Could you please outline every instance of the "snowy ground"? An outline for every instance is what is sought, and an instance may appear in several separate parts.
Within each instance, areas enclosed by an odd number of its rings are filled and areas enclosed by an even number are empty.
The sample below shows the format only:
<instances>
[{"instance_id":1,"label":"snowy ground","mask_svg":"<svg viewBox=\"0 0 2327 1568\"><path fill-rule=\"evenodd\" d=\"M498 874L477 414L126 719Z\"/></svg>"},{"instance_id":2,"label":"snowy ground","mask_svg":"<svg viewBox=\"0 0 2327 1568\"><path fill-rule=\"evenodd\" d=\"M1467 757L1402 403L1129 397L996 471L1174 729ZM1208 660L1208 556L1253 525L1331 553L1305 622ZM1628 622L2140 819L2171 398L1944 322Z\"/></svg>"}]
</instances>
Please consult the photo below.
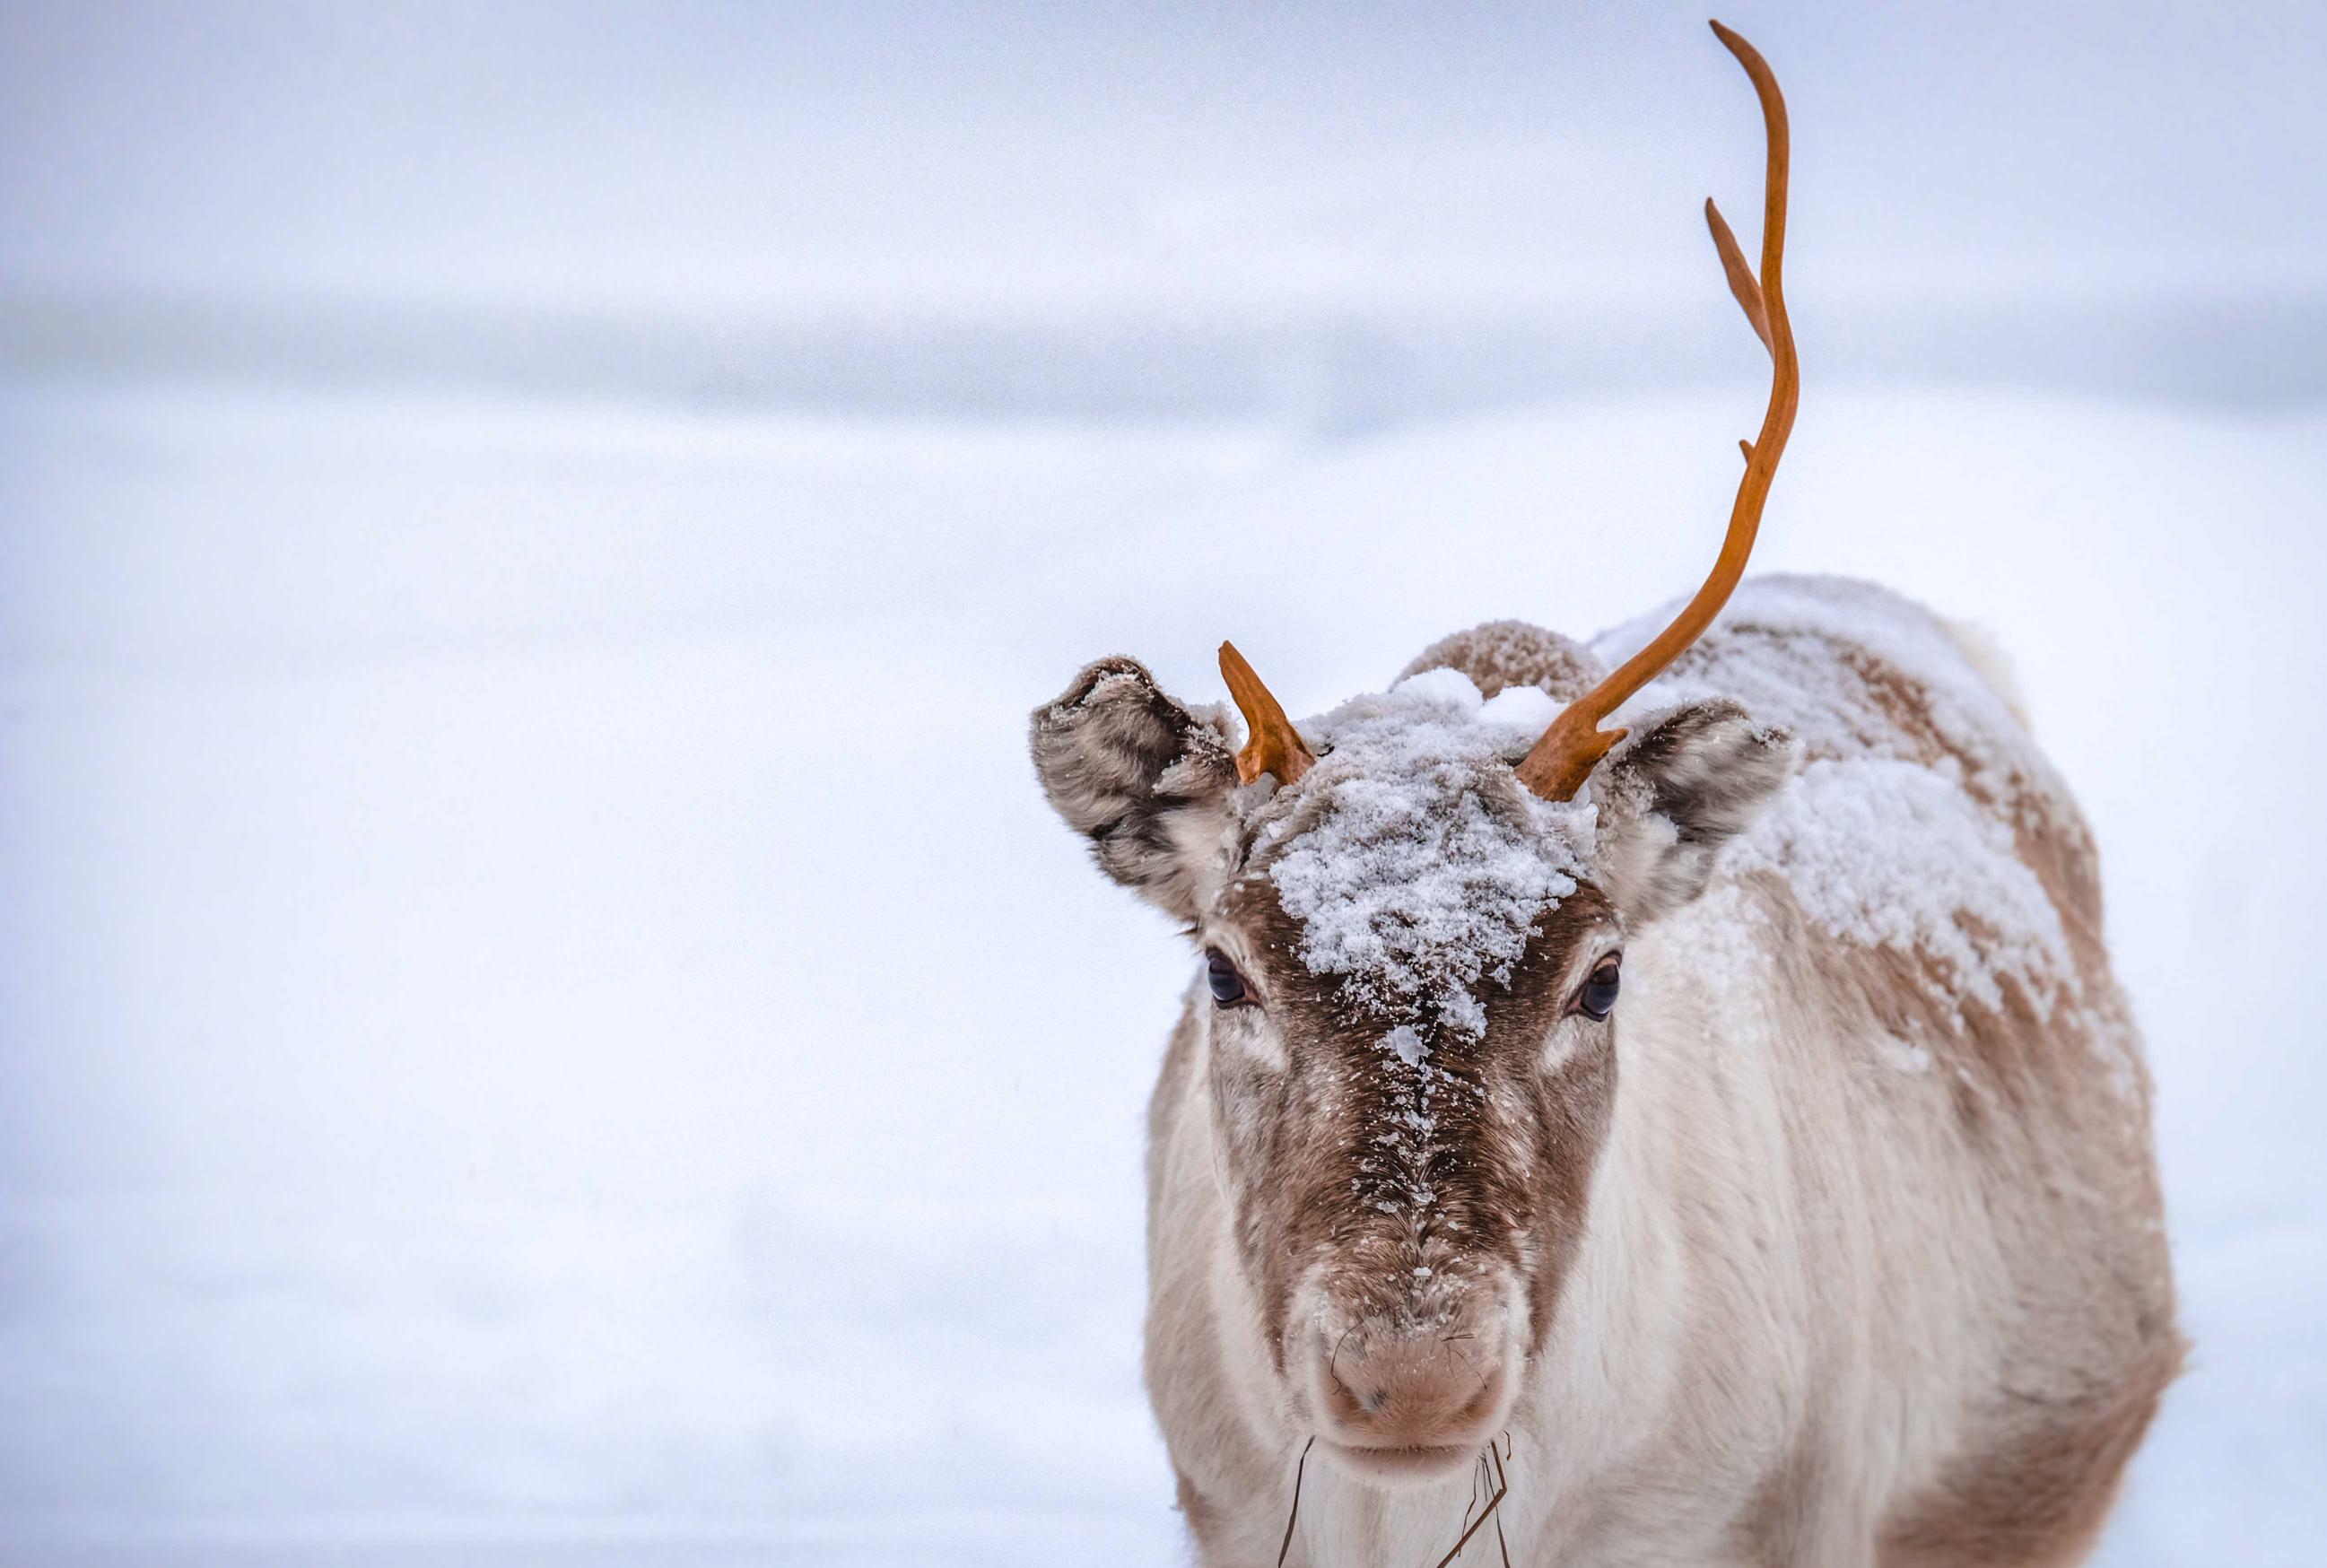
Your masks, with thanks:
<instances>
[{"instance_id":1,"label":"snowy ground","mask_svg":"<svg viewBox=\"0 0 2327 1568\"><path fill-rule=\"evenodd\" d=\"M1041 802L1023 758L1023 715L1094 654L1134 651L1189 697L1217 696L1209 650L1233 634L1297 713L1380 683L1432 636L1494 615L1591 630L1688 586L1715 539L1758 392L1514 411L1334 443L1262 425L909 423L195 388L15 387L0 407L0 1559L14 1563L1173 1563L1170 1481L1138 1388L1140 1110L1188 957L1162 922L1098 881ZM2327 408L2239 420L2139 406L1813 387L1770 518L1761 565L1874 574L1990 628L2017 658L2037 723L2100 828L2118 958L2150 1034L2192 1364L2142 1459L2104 1560L2117 1567L2315 1563L2327 1481L2327 1171L2316 1134L2327 1071L2312 994L2327 859L2313 821L2327 725L2311 689L2327 663Z\"/></svg>"}]
</instances>

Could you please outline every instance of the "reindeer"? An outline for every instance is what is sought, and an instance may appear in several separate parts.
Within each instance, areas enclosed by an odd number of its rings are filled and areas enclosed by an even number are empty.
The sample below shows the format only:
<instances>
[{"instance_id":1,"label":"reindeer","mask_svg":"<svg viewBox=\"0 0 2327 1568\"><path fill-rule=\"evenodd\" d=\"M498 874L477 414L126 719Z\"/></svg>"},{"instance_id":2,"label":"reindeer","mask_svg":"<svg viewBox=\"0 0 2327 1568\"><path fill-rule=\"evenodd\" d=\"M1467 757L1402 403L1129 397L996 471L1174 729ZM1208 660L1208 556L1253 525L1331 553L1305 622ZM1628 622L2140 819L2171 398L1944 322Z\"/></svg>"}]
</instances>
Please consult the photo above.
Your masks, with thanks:
<instances>
[{"instance_id":1,"label":"reindeer","mask_svg":"<svg viewBox=\"0 0 2327 1568\"><path fill-rule=\"evenodd\" d=\"M1769 150L1759 271L1708 201L1706 218L1734 294L1773 360L1772 389L1714 570L1676 618L1578 640L1519 622L1489 622L1426 649L1391 686L1296 726L1233 646L1220 659L1238 714L1175 702L1131 658L1102 658L1032 717L1032 754L1047 796L1108 874L1183 925L1201 956L1150 1108L1146 1381L1204 1564L1444 1565L1461 1552L1516 1564L2061 1565L2086 1556L2181 1354L2136 1030L2107 963L2093 837L2025 726L1997 660L1949 622L1877 586L1820 577L1740 580L1795 412L1799 369L1781 287L1789 129L1778 85L1755 50L1715 23L1759 94Z\"/></svg>"}]
</instances>

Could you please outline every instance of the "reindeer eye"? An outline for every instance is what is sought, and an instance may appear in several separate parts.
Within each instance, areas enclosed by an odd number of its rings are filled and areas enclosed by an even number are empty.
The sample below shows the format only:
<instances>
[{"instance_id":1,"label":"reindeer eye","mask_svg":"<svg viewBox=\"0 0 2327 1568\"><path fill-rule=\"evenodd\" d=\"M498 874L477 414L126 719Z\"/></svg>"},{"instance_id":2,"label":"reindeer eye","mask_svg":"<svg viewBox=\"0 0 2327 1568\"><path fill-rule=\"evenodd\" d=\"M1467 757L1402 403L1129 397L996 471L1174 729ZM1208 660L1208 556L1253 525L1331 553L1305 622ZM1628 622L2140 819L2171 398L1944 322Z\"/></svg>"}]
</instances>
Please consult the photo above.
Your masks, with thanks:
<instances>
[{"instance_id":1,"label":"reindeer eye","mask_svg":"<svg viewBox=\"0 0 2327 1568\"><path fill-rule=\"evenodd\" d=\"M1578 994L1577 1005L1584 1013L1596 1021L1605 1019L1615 1005L1620 986L1620 957L1614 954L1603 958L1594 968Z\"/></svg>"},{"instance_id":2,"label":"reindeer eye","mask_svg":"<svg viewBox=\"0 0 2327 1568\"><path fill-rule=\"evenodd\" d=\"M1249 1000L1245 982L1232 963L1217 950L1207 950L1206 957L1209 986L1215 1003L1222 1007L1233 1006Z\"/></svg>"}]
</instances>

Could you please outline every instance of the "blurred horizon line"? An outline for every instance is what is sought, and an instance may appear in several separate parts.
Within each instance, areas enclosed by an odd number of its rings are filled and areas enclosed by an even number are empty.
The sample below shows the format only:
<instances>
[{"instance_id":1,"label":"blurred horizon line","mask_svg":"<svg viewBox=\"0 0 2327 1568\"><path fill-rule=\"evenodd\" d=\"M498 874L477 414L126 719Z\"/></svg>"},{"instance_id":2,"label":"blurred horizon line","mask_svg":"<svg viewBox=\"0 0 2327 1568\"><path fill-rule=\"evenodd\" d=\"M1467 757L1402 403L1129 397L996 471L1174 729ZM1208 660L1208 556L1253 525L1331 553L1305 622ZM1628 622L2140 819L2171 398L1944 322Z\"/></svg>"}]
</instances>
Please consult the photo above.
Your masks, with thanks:
<instances>
[{"instance_id":1,"label":"blurred horizon line","mask_svg":"<svg viewBox=\"0 0 2327 1568\"><path fill-rule=\"evenodd\" d=\"M738 309L630 303L594 307L445 300L16 288L0 292L0 376L15 384L144 381L284 389L445 389L724 411L782 409L908 415L1262 419L1330 432L1372 428L1549 400L1720 386L1759 378L1758 358L1727 301L1703 290L1576 303L1320 300L1293 304L1219 301L1058 302L997 309L928 302L827 301ZM2170 287L2092 298L1899 290L1795 305L1806 358L1826 380L2068 392L2232 411L2264 411L2327 399L2327 284L2292 282L2259 288Z\"/></svg>"}]
</instances>

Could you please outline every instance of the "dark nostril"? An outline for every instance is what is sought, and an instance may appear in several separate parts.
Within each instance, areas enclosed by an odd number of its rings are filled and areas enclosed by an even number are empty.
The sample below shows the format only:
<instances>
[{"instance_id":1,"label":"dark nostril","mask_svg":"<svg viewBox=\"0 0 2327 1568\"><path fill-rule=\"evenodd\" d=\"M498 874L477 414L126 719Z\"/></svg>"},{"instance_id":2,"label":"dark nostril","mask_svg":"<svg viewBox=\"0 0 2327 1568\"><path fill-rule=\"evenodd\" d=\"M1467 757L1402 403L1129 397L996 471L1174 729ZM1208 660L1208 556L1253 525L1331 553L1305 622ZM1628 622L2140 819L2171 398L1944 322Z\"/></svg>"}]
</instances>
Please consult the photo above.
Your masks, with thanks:
<instances>
[{"instance_id":1,"label":"dark nostril","mask_svg":"<svg viewBox=\"0 0 2327 1568\"><path fill-rule=\"evenodd\" d=\"M1475 1353L1481 1347L1453 1342L1473 1337L1393 1335L1343 1337L1330 1354L1321 1355L1319 1387L1326 1422L1361 1443L1426 1445L1467 1440L1473 1429L1492 1420L1500 1406L1508 1380L1496 1358Z\"/></svg>"}]
</instances>

